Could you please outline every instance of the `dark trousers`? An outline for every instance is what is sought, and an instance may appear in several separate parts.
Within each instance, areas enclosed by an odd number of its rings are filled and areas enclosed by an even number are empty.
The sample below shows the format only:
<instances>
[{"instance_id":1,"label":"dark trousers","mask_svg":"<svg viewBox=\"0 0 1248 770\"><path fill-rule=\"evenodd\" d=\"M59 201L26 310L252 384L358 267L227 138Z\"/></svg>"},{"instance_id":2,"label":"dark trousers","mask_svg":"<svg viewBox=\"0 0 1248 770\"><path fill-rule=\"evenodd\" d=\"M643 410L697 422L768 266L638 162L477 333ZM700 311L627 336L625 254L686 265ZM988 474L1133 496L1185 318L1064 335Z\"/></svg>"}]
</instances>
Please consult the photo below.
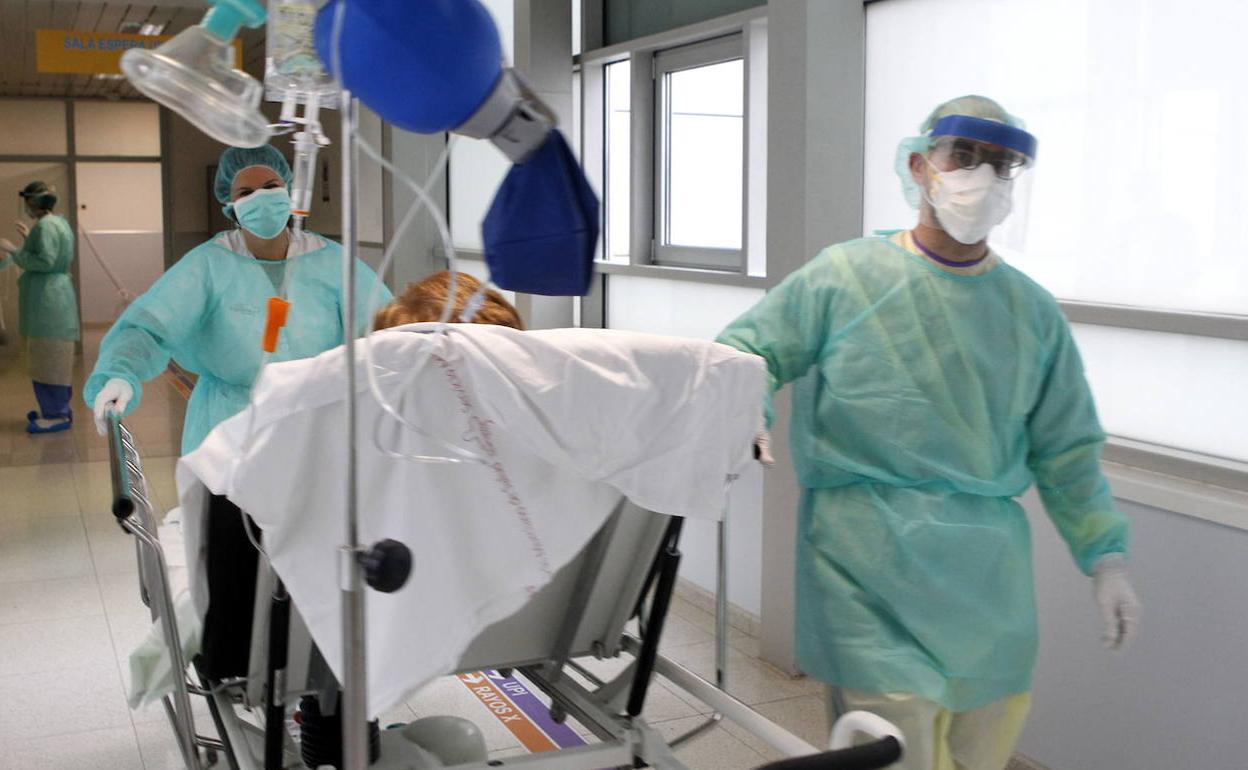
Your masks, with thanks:
<instances>
[{"instance_id":1,"label":"dark trousers","mask_svg":"<svg viewBox=\"0 0 1248 770\"><path fill-rule=\"evenodd\" d=\"M72 397L72 387L64 385L54 385L36 381L32 381L34 391L42 418L47 419L72 418L72 413L70 405Z\"/></svg>"},{"instance_id":2,"label":"dark trousers","mask_svg":"<svg viewBox=\"0 0 1248 770\"><path fill-rule=\"evenodd\" d=\"M197 661L201 674L216 680L247 675L250 649L259 555L244 529L244 516L238 507L224 497L215 495L210 498L207 530L207 571L209 597L200 656ZM260 541L259 531L248 517L245 525L250 527L256 542Z\"/></svg>"}]
</instances>

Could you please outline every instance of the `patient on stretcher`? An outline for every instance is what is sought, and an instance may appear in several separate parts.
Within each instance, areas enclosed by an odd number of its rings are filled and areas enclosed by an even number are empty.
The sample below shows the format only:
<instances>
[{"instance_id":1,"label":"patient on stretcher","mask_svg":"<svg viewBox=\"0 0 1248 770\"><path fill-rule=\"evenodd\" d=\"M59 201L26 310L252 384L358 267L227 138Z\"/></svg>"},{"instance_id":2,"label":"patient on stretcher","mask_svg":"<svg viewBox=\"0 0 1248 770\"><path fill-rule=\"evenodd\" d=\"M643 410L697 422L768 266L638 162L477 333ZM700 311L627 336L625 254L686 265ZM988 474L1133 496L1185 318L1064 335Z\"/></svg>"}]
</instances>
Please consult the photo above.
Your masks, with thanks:
<instances>
[{"instance_id":1,"label":"patient on stretcher","mask_svg":"<svg viewBox=\"0 0 1248 770\"><path fill-rule=\"evenodd\" d=\"M236 506L224 497L214 495L211 499L208 532L208 576L211 598L205 620L200 662L201 670L214 679L243 676L247 673L252 626L252 613L258 555L251 541L259 537L258 531L249 539L243 529L243 517ZM412 323L435 322L442 317L450 288L451 272L441 271L411 285L390 304L380 309L375 316L375 328L379 330ZM523 331L523 323L516 309L497 291L484 288L479 280L465 273L457 273L452 322L459 322L467 315L472 323L501 325Z\"/></svg>"},{"instance_id":2,"label":"patient on stretcher","mask_svg":"<svg viewBox=\"0 0 1248 770\"><path fill-rule=\"evenodd\" d=\"M438 321L442 316L450 286L450 271L434 273L418 283L409 284L406 290L390 304L380 309L375 316L374 328L379 330L412 323ZM492 289L484 290L479 280L465 273L458 273L456 280L456 295L451 321L460 323L470 302L478 307L467 321L474 323L500 325L523 331L524 325L517 311L499 292Z\"/></svg>"},{"instance_id":3,"label":"patient on stretcher","mask_svg":"<svg viewBox=\"0 0 1248 770\"><path fill-rule=\"evenodd\" d=\"M201 671L215 680L247 675L258 555L252 542L261 536L254 528L250 539L243 529L245 518L235 505L221 495L210 496L207 536L209 542L207 568L210 599L201 636L188 612L181 625L195 638L186 645L189 653L198 653L197 660ZM375 315L374 326L379 330L412 323L435 322L441 318L450 288L450 271L441 271L409 285L392 303L381 308ZM523 331L524 325L516 309L497 291L484 288L479 280L465 273L457 273L452 322L460 322L465 315L471 315L471 323L500 325ZM157 625L132 658L132 706L167 691L169 675Z\"/></svg>"}]
</instances>

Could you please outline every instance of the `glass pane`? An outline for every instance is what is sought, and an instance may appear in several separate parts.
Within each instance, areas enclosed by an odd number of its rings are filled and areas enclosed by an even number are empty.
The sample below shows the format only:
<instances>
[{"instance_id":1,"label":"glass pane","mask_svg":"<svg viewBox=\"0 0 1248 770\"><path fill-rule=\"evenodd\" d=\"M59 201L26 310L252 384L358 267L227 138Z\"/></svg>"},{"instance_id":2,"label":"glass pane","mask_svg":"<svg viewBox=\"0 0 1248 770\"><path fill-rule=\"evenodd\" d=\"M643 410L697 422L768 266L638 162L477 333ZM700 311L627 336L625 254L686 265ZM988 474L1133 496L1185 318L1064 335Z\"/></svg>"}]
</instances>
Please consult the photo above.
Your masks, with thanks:
<instances>
[{"instance_id":1,"label":"glass pane","mask_svg":"<svg viewBox=\"0 0 1248 770\"><path fill-rule=\"evenodd\" d=\"M159 118L159 108L154 104L143 102L95 102L80 100L75 103L74 114L75 149L78 155L141 156L161 156Z\"/></svg>"},{"instance_id":2,"label":"glass pane","mask_svg":"<svg viewBox=\"0 0 1248 770\"><path fill-rule=\"evenodd\" d=\"M664 178L665 190L665 244L709 248L740 249L742 232L743 140L743 62L737 60L672 72L664 77L666 138Z\"/></svg>"},{"instance_id":3,"label":"glass pane","mask_svg":"<svg viewBox=\"0 0 1248 770\"><path fill-rule=\"evenodd\" d=\"M1073 328L1097 402L1102 422L1107 432L1129 438L1242 461L1248 461L1248 401L1243 397L1244 383L1248 381L1248 342L1077 324Z\"/></svg>"},{"instance_id":4,"label":"glass pane","mask_svg":"<svg viewBox=\"0 0 1248 770\"><path fill-rule=\"evenodd\" d=\"M987 4L980 0L943 0L939 2L886 2L867 5L864 231L911 226L917 217L903 199L893 163L898 140L914 133L928 110L957 93L989 94L1022 119L1040 141L1023 252L1006 257L1061 298L1180 310L1244 314L1248 305L1248 246L1242 225L1248 206L1248 158L1241 129L1248 117L1248 90L1242 86L1242 30L1248 27L1248 2L1203 3L1199 14L1184 0L1123 0L1109 5L1092 0L1055 3L1036 0ZM938 57L929 56L931 40L958 40Z\"/></svg>"},{"instance_id":5,"label":"glass pane","mask_svg":"<svg viewBox=\"0 0 1248 770\"><path fill-rule=\"evenodd\" d=\"M606 176L606 230L607 260L628 262L630 244L631 144L631 61L623 61L606 66L606 99L607 125L605 170Z\"/></svg>"},{"instance_id":6,"label":"glass pane","mask_svg":"<svg viewBox=\"0 0 1248 770\"><path fill-rule=\"evenodd\" d=\"M574 56L581 54L583 45L582 40L582 27L581 0L571 0L572 43L571 44L571 51Z\"/></svg>"},{"instance_id":7,"label":"glass pane","mask_svg":"<svg viewBox=\"0 0 1248 770\"><path fill-rule=\"evenodd\" d=\"M0 135L3 139L3 153L9 155L63 155L67 153L67 138L64 103L56 100L5 100L0 111Z\"/></svg>"}]
</instances>

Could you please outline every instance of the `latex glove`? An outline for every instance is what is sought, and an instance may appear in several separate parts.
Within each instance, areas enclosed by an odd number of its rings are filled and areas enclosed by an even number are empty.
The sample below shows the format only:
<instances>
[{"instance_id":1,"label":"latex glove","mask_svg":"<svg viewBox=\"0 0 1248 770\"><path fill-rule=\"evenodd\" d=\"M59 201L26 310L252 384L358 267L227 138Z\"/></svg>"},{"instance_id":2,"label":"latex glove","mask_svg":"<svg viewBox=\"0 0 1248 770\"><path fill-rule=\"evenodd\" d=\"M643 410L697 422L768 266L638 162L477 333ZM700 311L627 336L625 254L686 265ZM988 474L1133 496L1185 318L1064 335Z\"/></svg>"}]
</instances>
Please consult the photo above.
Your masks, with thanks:
<instances>
[{"instance_id":1,"label":"latex glove","mask_svg":"<svg viewBox=\"0 0 1248 770\"><path fill-rule=\"evenodd\" d=\"M1135 638L1139 626L1142 606L1128 579L1125 558L1122 554L1109 554L1097 561L1093 568L1094 594L1105 625L1102 637L1103 644L1107 649L1116 650L1125 646Z\"/></svg>"},{"instance_id":2,"label":"latex glove","mask_svg":"<svg viewBox=\"0 0 1248 770\"><path fill-rule=\"evenodd\" d=\"M103 436L107 435L107 412L115 412L119 414L124 414L127 406L134 396L134 391L132 387L127 381L117 378L108 380L95 399L93 406L95 423L99 435Z\"/></svg>"},{"instance_id":3,"label":"latex glove","mask_svg":"<svg viewBox=\"0 0 1248 770\"><path fill-rule=\"evenodd\" d=\"M775 461L770 451L770 436L769 431L763 429L756 435L754 447L754 456L765 468L769 468L774 465Z\"/></svg>"},{"instance_id":4,"label":"latex glove","mask_svg":"<svg viewBox=\"0 0 1248 770\"><path fill-rule=\"evenodd\" d=\"M19 247L9 240L5 238L0 238L0 250L11 253L19 250Z\"/></svg>"},{"instance_id":5,"label":"latex glove","mask_svg":"<svg viewBox=\"0 0 1248 770\"><path fill-rule=\"evenodd\" d=\"M21 234L23 238L29 237L30 228L26 223L19 220L20 221L14 222L17 229Z\"/></svg>"}]
</instances>

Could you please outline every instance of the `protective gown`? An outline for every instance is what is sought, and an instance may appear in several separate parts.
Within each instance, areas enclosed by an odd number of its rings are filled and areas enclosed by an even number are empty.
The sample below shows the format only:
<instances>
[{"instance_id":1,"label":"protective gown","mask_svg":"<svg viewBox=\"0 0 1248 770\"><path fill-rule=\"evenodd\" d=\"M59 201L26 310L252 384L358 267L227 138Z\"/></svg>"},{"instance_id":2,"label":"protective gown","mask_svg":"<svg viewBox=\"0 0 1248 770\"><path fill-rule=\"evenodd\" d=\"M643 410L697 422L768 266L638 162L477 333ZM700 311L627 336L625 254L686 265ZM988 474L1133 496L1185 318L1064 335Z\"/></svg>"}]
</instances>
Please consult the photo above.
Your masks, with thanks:
<instances>
[{"instance_id":1,"label":"protective gown","mask_svg":"<svg viewBox=\"0 0 1248 770\"><path fill-rule=\"evenodd\" d=\"M804 672L848 690L913 693L959 712L1030 689L1037 643L1029 524L1016 498L1036 482L1049 515L1085 574L1103 554L1126 551L1129 525L1114 503L1098 462L1104 439L1076 346L1055 299L1019 271L1003 263L980 276L954 275L885 238L866 238L827 248L727 328L719 341L765 358L773 390L797 379L792 436L794 463L803 492L797 542L797 658Z\"/></svg>"},{"instance_id":2,"label":"protective gown","mask_svg":"<svg viewBox=\"0 0 1248 770\"><path fill-rule=\"evenodd\" d=\"M74 231L62 216L47 213L34 224L21 248L12 254L12 261L24 271L18 281L20 306L19 314L19 330L23 337L71 341L79 340L80 331L77 300L70 270L74 257Z\"/></svg>"},{"instance_id":3,"label":"protective gown","mask_svg":"<svg viewBox=\"0 0 1248 770\"><path fill-rule=\"evenodd\" d=\"M266 262L244 252L240 238L224 232L189 252L124 312L102 341L98 362L86 384L85 399L90 405L109 378L125 379L136 391L128 409L138 407L142 382L162 373L171 359L199 376L188 406L182 440L183 455L195 449L215 425L244 409L262 358L261 345L269 298L277 294L280 277L273 268L293 270L287 298L291 303L287 325L282 331L273 362L311 357L342 344L342 246L315 234L305 233L291 247L292 257L280 263ZM376 275L366 264L357 261L356 323L359 333L368 327L367 297ZM382 286L380 302L388 302L392 295Z\"/></svg>"}]
</instances>

